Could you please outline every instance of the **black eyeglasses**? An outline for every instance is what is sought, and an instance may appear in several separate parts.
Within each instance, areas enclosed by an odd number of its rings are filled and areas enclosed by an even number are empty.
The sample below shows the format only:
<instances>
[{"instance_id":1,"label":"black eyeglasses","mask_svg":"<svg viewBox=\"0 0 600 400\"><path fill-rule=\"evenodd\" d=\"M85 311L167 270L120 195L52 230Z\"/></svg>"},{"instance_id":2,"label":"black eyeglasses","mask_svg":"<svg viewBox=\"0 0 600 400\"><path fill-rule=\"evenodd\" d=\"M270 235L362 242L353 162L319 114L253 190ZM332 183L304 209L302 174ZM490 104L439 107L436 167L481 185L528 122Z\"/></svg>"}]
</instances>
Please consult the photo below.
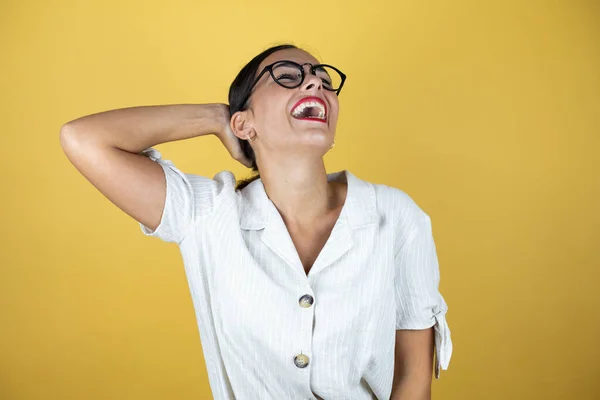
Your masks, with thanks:
<instances>
[{"instance_id":1,"label":"black eyeglasses","mask_svg":"<svg viewBox=\"0 0 600 400\"><path fill-rule=\"evenodd\" d=\"M310 72L320 78L324 89L335 92L338 96L346 79L346 75L336 68L327 64L318 64L314 65L310 63L299 64L293 61L285 60L280 60L264 68L252 84L247 97L251 97L250 96L254 87L267 70L275 82L281 86L290 89L299 87L304 81L306 74L305 75L304 65L310 65ZM243 104L248 100L246 99Z\"/></svg>"}]
</instances>

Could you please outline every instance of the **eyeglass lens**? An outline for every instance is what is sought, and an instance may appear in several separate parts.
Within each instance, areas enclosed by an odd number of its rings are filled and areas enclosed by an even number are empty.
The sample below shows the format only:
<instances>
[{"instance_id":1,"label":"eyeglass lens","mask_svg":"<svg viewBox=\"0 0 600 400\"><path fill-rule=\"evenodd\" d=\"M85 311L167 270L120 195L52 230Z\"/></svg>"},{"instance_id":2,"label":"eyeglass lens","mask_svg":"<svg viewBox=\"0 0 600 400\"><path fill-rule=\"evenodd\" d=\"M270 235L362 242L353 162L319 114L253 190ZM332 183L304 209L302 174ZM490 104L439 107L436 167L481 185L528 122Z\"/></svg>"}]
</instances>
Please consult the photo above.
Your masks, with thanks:
<instances>
[{"instance_id":1,"label":"eyeglass lens","mask_svg":"<svg viewBox=\"0 0 600 400\"><path fill-rule=\"evenodd\" d=\"M302 79L302 73L299 66L288 62L282 62L274 65L272 69L275 80L283 86L291 88L298 87ZM325 89L332 90L336 90L340 87L342 80L341 75L334 69L324 66L319 66L315 72L316 76L320 78ZM311 66L307 66L305 71L309 70Z\"/></svg>"}]
</instances>

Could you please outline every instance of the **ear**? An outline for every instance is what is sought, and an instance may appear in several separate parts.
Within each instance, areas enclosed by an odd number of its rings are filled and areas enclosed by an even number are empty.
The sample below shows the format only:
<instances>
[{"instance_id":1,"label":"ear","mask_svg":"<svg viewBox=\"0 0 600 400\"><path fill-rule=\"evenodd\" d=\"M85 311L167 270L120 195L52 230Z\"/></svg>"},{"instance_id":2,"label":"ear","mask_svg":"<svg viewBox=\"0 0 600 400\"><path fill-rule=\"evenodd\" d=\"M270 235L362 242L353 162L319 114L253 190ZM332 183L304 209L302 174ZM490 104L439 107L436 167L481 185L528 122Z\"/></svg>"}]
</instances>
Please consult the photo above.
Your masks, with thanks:
<instances>
[{"instance_id":1,"label":"ear","mask_svg":"<svg viewBox=\"0 0 600 400\"><path fill-rule=\"evenodd\" d=\"M231 117L230 122L230 127L234 134L239 138L245 140L249 137L252 137L253 128L249 120L249 114L245 111L238 111Z\"/></svg>"}]
</instances>

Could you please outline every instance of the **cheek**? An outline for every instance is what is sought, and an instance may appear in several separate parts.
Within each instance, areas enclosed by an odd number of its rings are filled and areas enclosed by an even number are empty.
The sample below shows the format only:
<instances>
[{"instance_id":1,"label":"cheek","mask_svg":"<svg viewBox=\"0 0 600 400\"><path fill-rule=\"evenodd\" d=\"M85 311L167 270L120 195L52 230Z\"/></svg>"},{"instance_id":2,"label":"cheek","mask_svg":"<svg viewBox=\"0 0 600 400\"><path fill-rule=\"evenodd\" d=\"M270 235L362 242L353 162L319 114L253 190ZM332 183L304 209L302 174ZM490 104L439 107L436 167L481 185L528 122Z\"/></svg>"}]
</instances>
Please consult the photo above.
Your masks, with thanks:
<instances>
[{"instance_id":1,"label":"cheek","mask_svg":"<svg viewBox=\"0 0 600 400\"><path fill-rule=\"evenodd\" d=\"M287 102L289 98L281 96L274 96L274 95L267 98L260 104L260 108L256 108L258 112L255 121L256 128L261 132L266 133L269 131L281 132L285 127L290 125L290 118L292 117L287 115L287 110L288 106Z\"/></svg>"},{"instance_id":2,"label":"cheek","mask_svg":"<svg viewBox=\"0 0 600 400\"><path fill-rule=\"evenodd\" d=\"M339 109L336 104L335 106L332 106L332 109L330 113L330 120L335 122L336 121L337 121L339 113Z\"/></svg>"},{"instance_id":3,"label":"cheek","mask_svg":"<svg viewBox=\"0 0 600 400\"><path fill-rule=\"evenodd\" d=\"M285 96L284 94L275 94L269 98L265 105L264 110L264 120L276 124L287 121L289 116L288 115L288 109L289 95Z\"/></svg>"},{"instance_id":4,"label":"cheek","mask_svg":"<svg viewBox=\"0 0 600 400\"><path fill-rule=\"evenodd\" d=\"M331 112L336 115L339 113L339 101L336 95L334 94L327 96L327 98Z\"/></svg>"}]
</instances>

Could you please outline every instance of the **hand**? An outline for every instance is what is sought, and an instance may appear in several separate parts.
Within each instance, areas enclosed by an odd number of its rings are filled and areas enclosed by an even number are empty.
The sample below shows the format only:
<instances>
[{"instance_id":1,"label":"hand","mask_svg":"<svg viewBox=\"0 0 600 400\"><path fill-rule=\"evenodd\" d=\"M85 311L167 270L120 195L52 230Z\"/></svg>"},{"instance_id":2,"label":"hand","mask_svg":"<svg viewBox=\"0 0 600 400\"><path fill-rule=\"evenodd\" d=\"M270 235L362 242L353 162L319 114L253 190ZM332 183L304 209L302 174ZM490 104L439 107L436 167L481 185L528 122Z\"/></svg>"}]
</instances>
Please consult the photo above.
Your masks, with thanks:
<instances>
[{"instance_id":1,"label":"hand","mask_svg":"<svg viewBox=\"0 0 600 400\"><path fill-rule=\"evenodd\" d=\"M228 151L232 157L234 159L250 169L252 166L251 160L246 157L243 152L239 142L239 138L233 133L230 127L230 120L231 116L229 110L229 105L220 103L219 102L217 116L221 129L216 134Z\"/></svg>"}]
</instances>

